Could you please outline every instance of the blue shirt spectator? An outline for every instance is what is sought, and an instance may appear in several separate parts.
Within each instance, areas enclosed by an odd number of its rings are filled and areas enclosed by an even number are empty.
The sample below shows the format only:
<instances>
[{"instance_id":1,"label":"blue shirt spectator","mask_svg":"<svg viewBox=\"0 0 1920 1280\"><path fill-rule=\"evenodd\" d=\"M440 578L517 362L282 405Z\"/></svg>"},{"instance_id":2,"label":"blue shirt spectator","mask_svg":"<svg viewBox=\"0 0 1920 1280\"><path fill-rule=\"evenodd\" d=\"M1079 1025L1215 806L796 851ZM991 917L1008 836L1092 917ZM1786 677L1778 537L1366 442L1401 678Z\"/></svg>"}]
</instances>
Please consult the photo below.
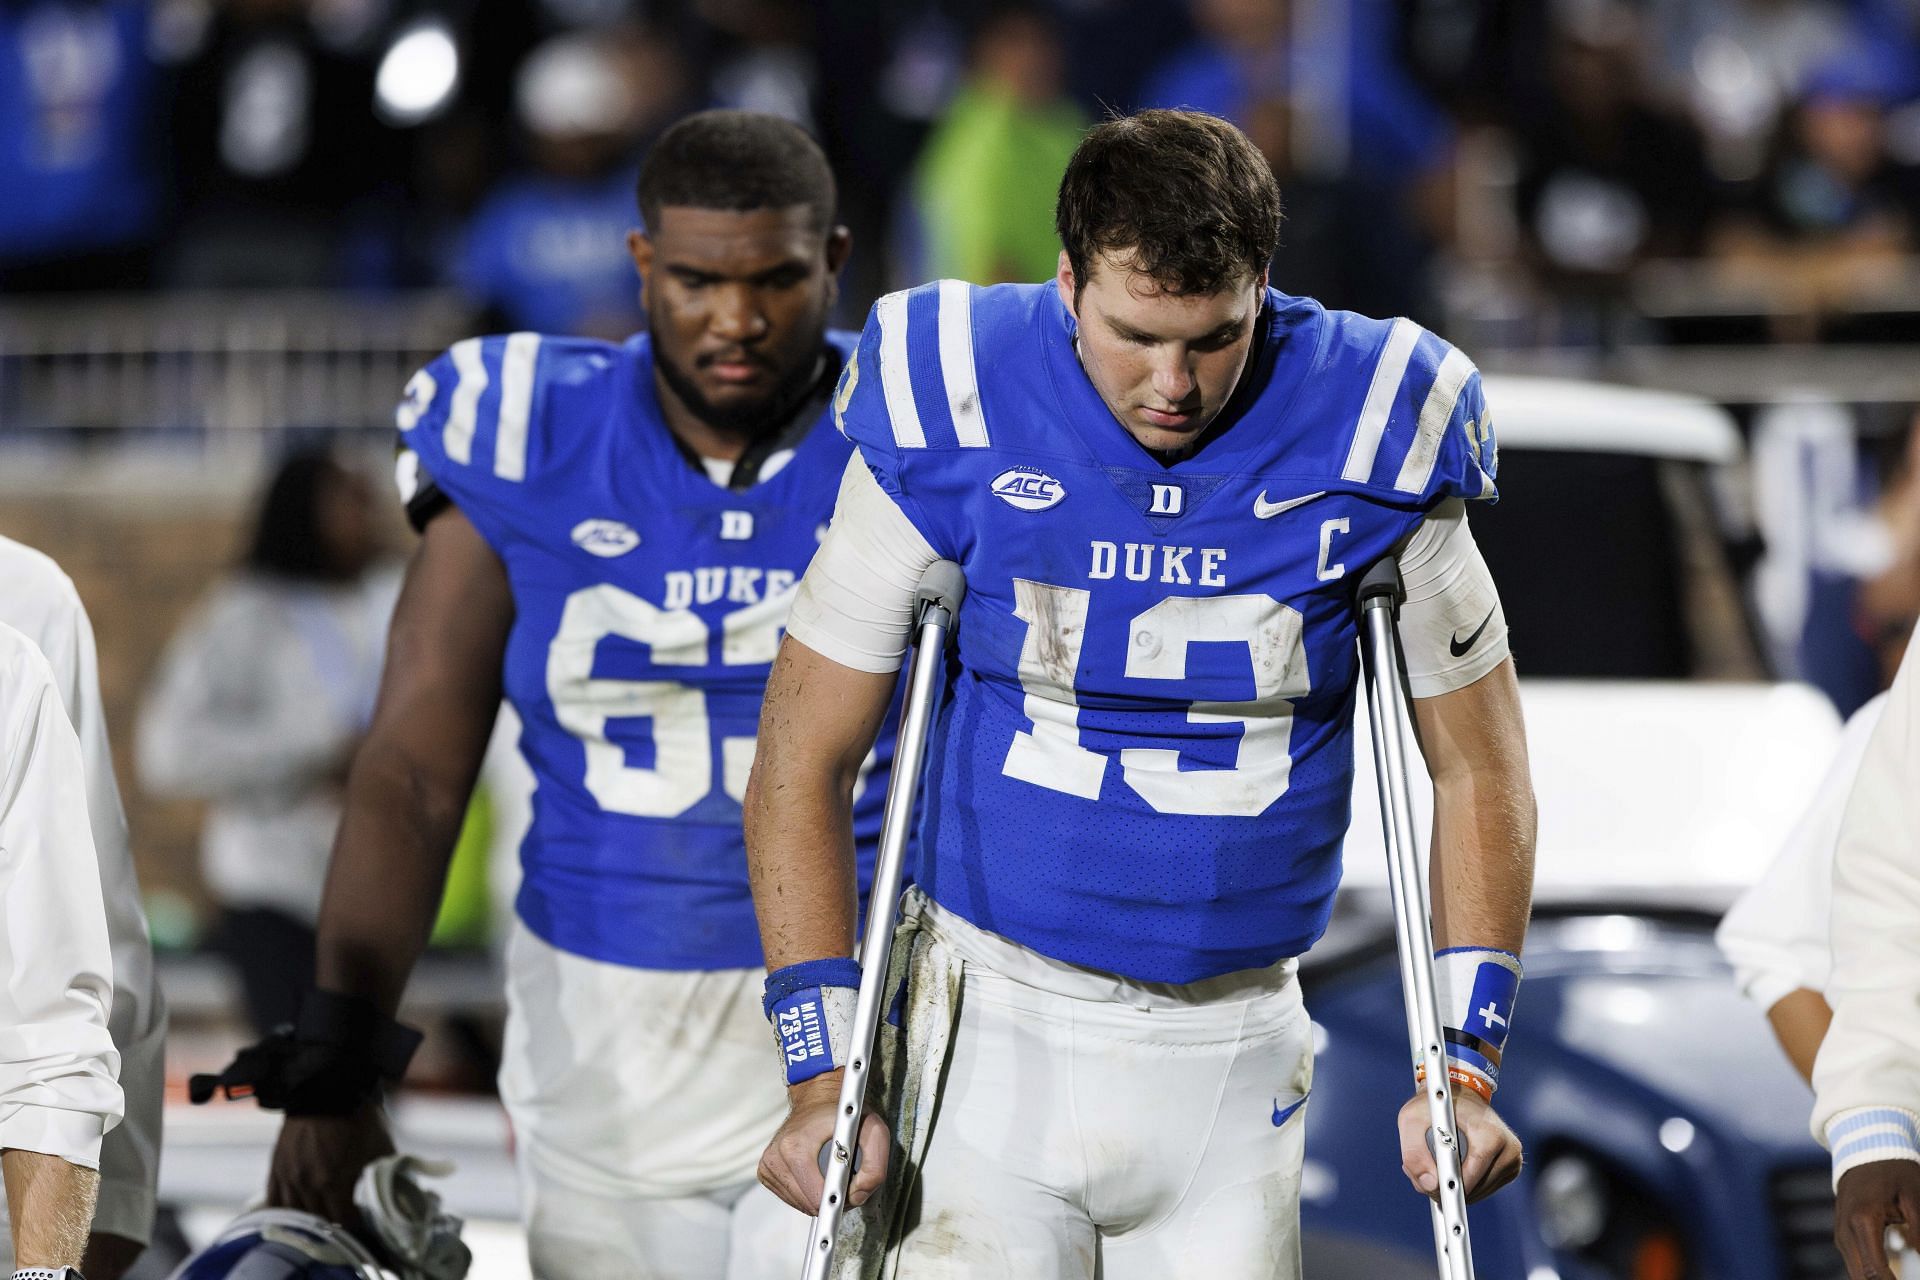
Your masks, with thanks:
<instances>
[{"instance_id":1,"label":"blue shirt spectator","mask_svg":"<svg viewBox=\"0 0 1920 1280\"><path fill-rule=\"evenodd\" d=\"M1437 311L1430 271L1434 247L1452 235L1448 181L1452 165L1453 127L1394 60L1392 13L1384 0L1306 6L1282 0L1191 0L1190 9L1199 37L1165 61L1142 89L1142 106L1197 109L1226 117L1241 127L1271 163L1285 195L1288 219L1273 267L1275 284L1288 292L1310 294L1331 306L1430 321Z\"/></svg>"},{"instance_id":2,"label":"blue shirt spectator","mask_svg":"<svg viewBox=\"0 0 1920 1280\"><path fill-rule=\"evenodd\" d=\"M36 0L23 4L0 4L0 193L0 264L19 266L131 246L151 237L157 214L157 195L147 142L155 78L147 54L147 5L137 0Z\"/></svg>"},{"instance_id":3,"label":"blue shirt spectator","mask_svg":"<svg viewBox=\"0 0 1920 1280\"><path fill-rule=\"evenodd\" d=\"M467 229L455 269L456 281L504 327L556 334L628 334L642 326L637 297L639 283L625 246L626 233L640 222L635 203L635 174L625 173L584 180L539 172L507 179L480 206Z\"/></svg>"},{"instance_id":4,"label":"blue shirt spectator","mask_svg":"<svg viewBox=\"0 0 1920 1280\"><path fill-rule=\"evenodd\" d=\"M1166 61L1147 81L1141 95L1143 107L1188 108L1211 112L1252 130L1256 109L1267 99L1291 99L1310 110L1316 98L1341 103L1346 135L1346 166L1355 176L1397 184L1412 180L1447 160L1454 132L1448 120L1419 89L1392 55L1393 15L1380 0L1359 0L1344 6L1345 22L1297 25L1285 0L1252 4L1194 0L1194 17L1202 36Z\"/></svg>"},{"instance_id":5,"label":"blue shirt spectator","mask_svg":"<svg viewBox=\"0 0 1920 1280\"><path fill-rule=\"evenodd\" d=\"M515 104L530 164L497 185L471 217L454 255L453 278L485 312L487 326L620 340L644 327L637 274L627 248L627 234L640 224L636 200L637 156L650 132L671 113L678 96L674 46L643 33L625 30L554 37L531 52L516 75Z\"/></svg>"}]
</instances>

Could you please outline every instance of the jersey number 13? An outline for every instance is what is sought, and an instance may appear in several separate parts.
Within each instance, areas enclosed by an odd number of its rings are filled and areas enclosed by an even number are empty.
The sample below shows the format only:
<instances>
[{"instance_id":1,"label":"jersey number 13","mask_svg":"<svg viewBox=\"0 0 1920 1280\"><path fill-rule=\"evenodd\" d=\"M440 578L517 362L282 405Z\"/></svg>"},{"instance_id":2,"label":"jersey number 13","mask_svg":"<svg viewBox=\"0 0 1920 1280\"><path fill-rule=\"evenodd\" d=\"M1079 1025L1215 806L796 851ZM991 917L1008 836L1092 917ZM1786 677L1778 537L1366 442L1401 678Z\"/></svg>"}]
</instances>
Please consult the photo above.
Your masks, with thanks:
<instances>
[{"instance_id":1,"label":"jersey number 13","mask_svg":"<svg viewBox=\"0 0 1920 1280\"><path fill-rule=\"evenodd\" d=\"M1245 702L1188 702L1187 721L1193 724L1240 724L1244 727L1233 767L1180 770L1178 750L1157 747L1123 748L1119 753L1123 782L1159 813L1256 817L1288 790L1291 767L1292 701L1311 692L1300 612L1263 594L1165 598L1130 620L1124 673L1128 678L1175 681L1187 679L1188 648L1195 643L1243 643L1249 649L1256 697ZM1074 675L1080 665L1091 592L1015 578L1016 616L1027 624L1018 670L1031 729L1016 733L1001 770L1005 775L1089 800L1098 798L1110 757L1081 746Z\"/></svg>"}]
</instances>

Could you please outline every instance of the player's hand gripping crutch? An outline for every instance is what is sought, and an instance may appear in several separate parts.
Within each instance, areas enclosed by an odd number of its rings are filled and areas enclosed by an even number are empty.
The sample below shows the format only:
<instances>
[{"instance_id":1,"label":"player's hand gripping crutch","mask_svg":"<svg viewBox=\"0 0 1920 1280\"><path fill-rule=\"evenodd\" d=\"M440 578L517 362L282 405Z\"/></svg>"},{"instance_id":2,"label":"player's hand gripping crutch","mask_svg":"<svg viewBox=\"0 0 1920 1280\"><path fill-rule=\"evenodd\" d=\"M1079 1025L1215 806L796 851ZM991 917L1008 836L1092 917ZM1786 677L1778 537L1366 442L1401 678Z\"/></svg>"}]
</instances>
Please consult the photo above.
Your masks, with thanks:
<instances>
[{"instance_id":1,"label":"player's hand gripping crutch","mask_svg":"<svg viewBox=\"0 0 1920 1280\"><path fill-rule=\"evenodd\" d=\"M936 702L943 683L946 643L965 593L965 579L956 563L942 559L925 571L915 595L914 655L911 663L859 956L861 972L847 1062L840 1091L832 1140L820 1153L824 1185L811 1232L803 1275L809 1280L825 1280L832 1267L838 1231L847 1198L886 983L905 853Z\"/></svg>"},{"instance_id":2,"label":"player's hand gripping crutch","mask_svg":"<svg viewBox=\"0 0 1920 1280\"><path fill-rule=\"evenodd\" d=\"M1388 555L1364 575L1357 592L1370 721L1396 927L1396 939L1410 1040L1416 1060L1424 1064L1423 1090L1430 1108L1429 1142L1434 1157L1437 1188L1431 1211L1437 1259L1442 1280L1474 1280L1462 1168L1466 1159L1464 1135L1456 1122L1436 993L1428 894L1413 830L1405 733L1406 701L1402 678L1403 665L1397 621L1404 594L1397 559Z\"/></svg>"}]
</instances>

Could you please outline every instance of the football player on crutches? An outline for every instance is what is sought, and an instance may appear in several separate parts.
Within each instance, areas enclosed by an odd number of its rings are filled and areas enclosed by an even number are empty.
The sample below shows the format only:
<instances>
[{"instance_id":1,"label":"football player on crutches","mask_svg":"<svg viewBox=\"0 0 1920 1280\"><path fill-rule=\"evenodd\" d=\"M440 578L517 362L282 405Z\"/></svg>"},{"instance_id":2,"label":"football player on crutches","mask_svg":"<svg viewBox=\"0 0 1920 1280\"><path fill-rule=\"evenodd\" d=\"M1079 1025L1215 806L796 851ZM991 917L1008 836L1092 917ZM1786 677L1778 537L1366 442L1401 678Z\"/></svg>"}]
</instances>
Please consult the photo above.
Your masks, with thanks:
<instances>
[{"instance_id":1,"label":"football player on crutches","mask_svg":"<svg viewBox=\"0 0 1920 1280\"><path fill-rule=\"evenodd\" d=\"M1495 497L1496 441L1472 361L1411 322L1373 320L1277 292L1266 274L1280 209L1271 167L1244 134L1203 113L1147 111L1090 130L1062 183L1055 278L1026 286L935 282L879 301L836 393L837 422L861 452L796 596L769 688L743 813L771 1005L808 986L844 1014L831 1045L851 1046L857 916L845 836L848 784L908 649L920 574L943 558L965 571L968 615L941 719L888 986L911 978L881 1071L887 1097L861 1123L837 1270L870 1260L906 1280L966 1280L987 1273L1060 1280L1301 1280L1299 1189L1314 1040L1295 976L1332 910L1351 813L1358 652L1352 581L1396 547L1407 588L1401 630L1413 707L1434 784L1434 966L1458 1128L1472 1137L1462 1171L1469 1200L1512 1181L1523 1152L1492 1103L1529 903L1535 818L1516 684L1497 592L1467 529L1467 503ZM788 1069L789 1114L761 1157L761 1181L803 1216L820 1207L819 1149L845 1128L840 1057L807 1043ZM1407 1181L1422 1198L1437 1190L1425 1091L1410 1091L1393 1115Z\"/></svg>"},{"instance_id":2,"label":"football player on crutches","mask_svg":"<svg viewBox=\"0 0 1920 1280\"><path fill-rule=\"evenodd\" d=\"M1436 984L1428 894L1413 832L1404 728L1406 713L1398 619L1403 590L1397 560L1389 555L1368 572L1357 588L1365 678L1405 1007L1417 1078L1431 1109L1427 1138L1434 1157L1438 1182L1431 1214L1441 1280L1474 1280L1462 1169L1466 1158L1464 1136L1457 1126Z\"/></svg>"},{"instance_id":3,"label":"football player on crutches","mask_svg":"<svg viewBox=\"0 0 1920 1280\"><path fill-rule=\"evenodd\" d=\"M824 1280L832 1271L836 1241L848 1193L887 977L906 848L936 703L942 684L947 640L966 591L961 569L951 561L937 561L926 570L915 596L914 653L904 701L899 742L889 786L859 958L859 979L833 1138L820 1155L825 1182L810 1234L803 1275L809 1280ZM830 1036L833 1017L825 1008L826 996L814 987L769 1002L787 1057L804 1056Z\"/></svg>"}]
</instances>

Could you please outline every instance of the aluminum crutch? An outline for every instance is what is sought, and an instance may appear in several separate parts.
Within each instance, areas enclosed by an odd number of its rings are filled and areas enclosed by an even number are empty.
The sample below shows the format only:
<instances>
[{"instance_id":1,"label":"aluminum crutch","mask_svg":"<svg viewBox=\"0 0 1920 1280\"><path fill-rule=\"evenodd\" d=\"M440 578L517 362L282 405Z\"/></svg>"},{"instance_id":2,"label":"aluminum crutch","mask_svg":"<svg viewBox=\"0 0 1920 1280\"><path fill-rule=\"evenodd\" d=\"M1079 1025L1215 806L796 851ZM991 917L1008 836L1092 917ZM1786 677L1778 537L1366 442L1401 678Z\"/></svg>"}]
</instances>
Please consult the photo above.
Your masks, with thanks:
<instances>
[{"instance_id":1,"label":"aluminum crutch","mask_svg":"<svg viewBox=\"0 0 1920 1280\"><path fill-rule=\"evenodd\" d=\"M915 595L914 653L906 691L859 956L861 972L848 1060L840 1093L833 1138L821 1152L824 1188L811 1231L803 1275L808 1280L825 1280L831 1270L851 1175L888 971L906 847L935 706L943 684L946 643L965 594L965 580L958 565L942 559L925 570Z\"/></svg>"},{"instance_id":2,"label":"aluminum crutch","mask_svg":"<svg viewBox=\"0 0 1920 1280\"><path fill-rule=\"evenodd\" d=\"M1438 1190L1431 1214L1439 1272L1443 1280L1474 1280L1462 1169L1467 1152L1455 1118L1436 993L1428 893L1413 830L1405 733L1406 699L1402 681L1403 665L1397 621L1404 594L1397 559L1388 555L1363 577L1357 590L1370 720L1395 921L1397 947L1410 1042L1416 1062L1424 1063L1424 1090L1430 1109L1429 1145L1435 1160Z\"/></svg>"}]
</instances>

